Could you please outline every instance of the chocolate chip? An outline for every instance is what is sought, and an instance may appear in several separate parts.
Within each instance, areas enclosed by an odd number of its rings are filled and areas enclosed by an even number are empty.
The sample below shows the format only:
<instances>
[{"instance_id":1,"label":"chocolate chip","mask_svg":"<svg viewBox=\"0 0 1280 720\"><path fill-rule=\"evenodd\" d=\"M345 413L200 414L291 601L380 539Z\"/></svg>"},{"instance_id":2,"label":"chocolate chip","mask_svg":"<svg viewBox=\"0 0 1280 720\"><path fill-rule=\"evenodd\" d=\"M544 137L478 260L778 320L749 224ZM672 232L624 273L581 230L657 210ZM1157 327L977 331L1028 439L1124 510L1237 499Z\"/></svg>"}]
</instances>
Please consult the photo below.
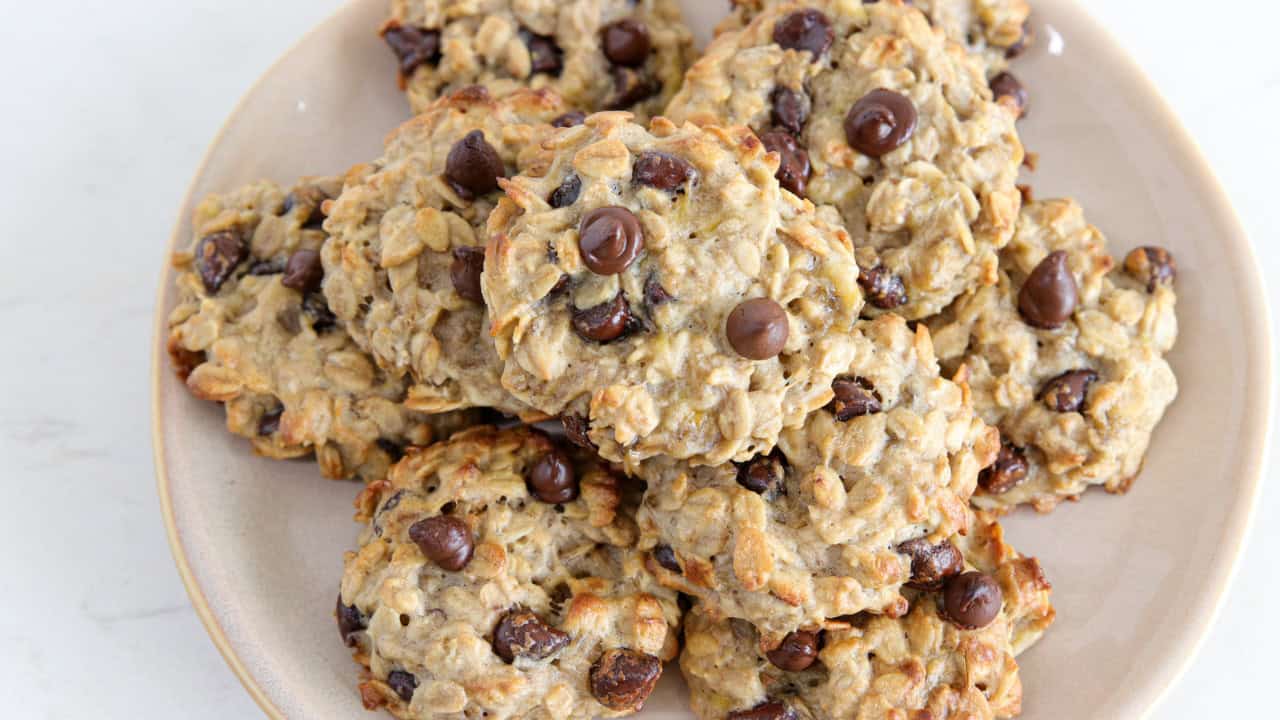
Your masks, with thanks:
<instances>
[{"instance_id":1,"label":"chocolate chip","mask_svg":"<svg viewBox=\"0 0 1280 720\"><path fill-rule=\"evenodd\" d=\"M846 422L854 418L882 412L882 401L873 384L867 379L857 376L849 377L837 377L832 386L835 395L830 407L837 421Z\"/></svg>"},{"instance_id":2,"label":"chocolate chip","mask_svg":"<svg viewBox=\"0 0 1280 720\"><path fill-rule=\"evenodd\" d=\"M249 256L249 247L238 231L224 230L207 235L198 243L195 254L195 265L205 287L209 293L217 293L220 288L232 274L238 265Z\"/></svg>"},{"instance_id":3,"label":"chocolate chip","mask_svg":"<svg viewBox=\"0 0 1280 720\"><path fill-rule=\"evenodd\" d=\"M318 334L324 334L334 329L337 324L337 318L329 308L326 300L322 294L317 292L312 292L304 295L301 306L303 311L311 320L312 331Z\"/></svg>"},{"instance_id":4,"label":"chocolate chip","mask_svg":"<svg viewBox=\"0 0 1280 720\"><path fill-rule=\"evenodd\" d=\"M615 67L612 72L615 89L614 95L607 101L605 109L610 110L624 110L630 107L656 95L661 89L661 85L652 80L636 69L624 67Z\"/></svg>"},{"instance_id":5,"label":"chocolate chip","mask_svg":"<svg viewBox=\"0 0 1280 720\"><path fill-rule=\"evenodd\" d=\"M766 656L773 665L785 671L792 672L800 672L811 666L817 659L819 648L819 637L817 633L801 630L797 630L787 634L776 648L767 652Z\"/></svg>"},{"instance_id":6,"label":"chocolate chip","mask_svg":"<svg viewBox=\"0 0 1280 720\"><path fill-rule=\"evenodd\" d=\"M640 328L642 323L632 314L629 304L620 290L612 300L584 310L573 308L571 322L575 331L585 339L601 343L607 343L618 339Z\"/></svg>"},{"instance_id":7,"label":"chocolate chip","mask_svg":"<svg viewBox=\"0 0 1280 720\"><path fill-rule=\"evenodd\" d=\"M585 265L593 272L599 275L613 275L623 272L633 263L644 246L644 234L639 221L629 209L616 206L607 206L590 211L583 218L580 224L578 245Z\"/></svg>"},{"instance_id":8,"label":"chocolate chip","mask_svg":"<svg viewBox=\"0 0 1280 720\"><path fill-rule=\"evenodd\" d=\"M1018 111L1018 118L1026 116L1028 109L1028 94L1024 86L1011 72L1001 72L992 78L989 83L991 89L996 100L1007 97L1011 99Z\"/></svg>"},{"instance_id":9,"label":"chocolate chip","mask_svg":"<svg viewBox=\"0 0 1280 720\"><path fill-rule=\"evenodd\" d=\"M791 708L780 701L768 700L750 709L731 712L726 715L726 720L799 720L798 714Z\"/></svg>"},{"instance_id":10,"label":"chocolate chip","mask_svg":"<svg viewBox=\"0 0 1280 720\"><path fill-rule=\"evenodd\" d=\"M808 153L790 133L780 130L765 132L760 138L767 151L778 153L780 158L779 168L776 174L777 179L783 187L797 196L804 197L811 172L811 166Z\"/></svg>"},{"instance_id":11,"label":"chocolate chip","mask_svg":"<svg viewBox=\"0 0 1280 720\"><path fill-rule=\"evenodd\" d=\"M466 567L472 557L474 550L474 541L470 528L461 518L445 515L440 515L416 521L409 529L409 537L420 549L427 558L443 569L456 572Z\"/></svg>"},{"instance_id":12,"label":"chocolate chip","mask_svg":"<svg viewBox=\"0 0 1280 720\"><path fill-rule=\"evenodd\" d=\"M579 493L579 486L572 463L562 451L553 448L537 461L530 471L527 478L528 489L538 500L550 504L559 504L569 502L577 498Z\"/></svg>"},{"instance_id":13,"label":"chocolate chip","mask_svg":"<svg viewBox=\"0 0 1280 720\"><path fill-rule=\"evenodd\" d=\"M943 595L943 608L946 618L959 627L966 630L973 630L985 627L993 621L999 613L1003 602L1002 592L995 580L983 573L975 571L969 571L953 577L947 582Z\"/></svg>"},{"instance_id":14,"label":"chocolate chip","mask_svg":"<svg viewBox=\"0 0 1280 720\"><path fill-rule=\"evenodd\" d=\"M520 34L528 49L531 61L531 73L536 74L547 74L559 76L563 68L563 52L552 37L535 34L523 28Z\"/></svg>"},{"instance_id":15,"label":"chocolate chip","mask_svg":"<svg viewBox=\"0 0 1280 720\"><path fill-rule=\"evenodd\" d=\"M419 67L426 64L436 64L440 58L440 35L439 31L410 27L399 26L386 29L383 33L383 38L400 61L400 73L407 78Z\"/></svg>"},{"instance_id":16,"label":"chocolate chip","mask_svg":"<svg viewBox=\"0 0 1280 720\"><path fill-rule=\"evenodd\" d=\"M498 189L498 180L505 176L505 167L498 153L485 139L482 131L475 129L454 145L447 156L444 176L448 183L461 198L468 201Z\"/></svg>"},{"instance_id":17,"label":"chocolate chip","mask_svg":"<svg viewBox=\"0 0 1280 720\"><path fill-rule=\"evenodd\" d=\"M638 711L655 687L662 672L662 662L654 656L628 649L609 649L591 666L589 680L592 694L603 706L616 711Z\"/></svg>"},{"instance_id":18,"label":"chocolate chip","mask_svg":"<svg viewBox=\"0 0 1280 720\"><path fill-rule=\"evenodd\" d=\"M397 462L404 457L404 446L387 438L379 438L375 441L375 445L385 453L389 457L392 462Z\"/></svg>"},{"instance_id":19,"label":"chocolate chip","mask_svg":"<svg viewBox=\"0 0 1280 720\"><path fill-rule=\"evenodd\" d=\"M682 570L674 551L669 545L663 544L659 544L653 548L652 554L655 561L662 567L676 574L682 574Z\"/></svg>"},{"instance_id":20,"label":"chocolate chip","mask_svg":"<svg viewBox=\"0 0 1280 720\"><path fill-rule=\"evenodd\" d=\"M536 614L526 609L518 608L510 611L501 618L493 631L492 648L497 655L510 665L517 657L532 660L543 660L568 645L570 639L569 635L545 623Z\"/></svg>"},{"instance_id":21,"label":"chocolate chip","mask_svg":"<svg viewBox=\"0 0 1280 720\"><path fill-rule=\"evenodd\" d=\"M817 61L827 52L834 40L834 32L828 18L820 11L810 8L791 13L775 24L773 35L773 41L785 49L811 52L813 62Z\"/></svg>"},{"instance_id":22,"label":"chocolate chip","mask_svg":"<svg viewBox=\"0 0 1280 720\"><path fill-rule=\"evenodd\" d=\"M603 30L602 49L605 55L613 64L628 67L637 67L644 63L651 50L651 42L648 30L644 23L629 17L607 25Z\"/></svg>"},{"instance_id":23,"label":"chocolate chip","mask_svg":"<svg viewBox=\"0 0 1280 720\"><path fill-rule=\"evenodd\" d=\"M567 438L577 446L594 451L598 448L589 436L589 422L587 418L576 414L567 414L560 417Z\"/></svg>"},{"instance_id":24,"label":"chocolate chip","mask_svg":"<svg viewBox=\"0 0 1280 720\"><path fill-rule=\"evenodd\" d=\"M259 419L257 430L258 436L263 437L269 436L275 434L279 429L281 418L285 409L283 405L277 405L276 407L265 412Z\"/></svg>"},{"instance_id":25,"label":"chocolate chip","mask_svg":"<svg viewBox=\"0 0 1280 720\"><path fill-rule=\"evenodd\" d=\"M565 113L552 120L551 125L558 128L564 128L582 125L588 115L584 111L574 110Z\"/></svg>"},{"instance_id":26,"label":"chocolate chip","mask_svg":"<svg viewBox=\"0 0 1280 720\"><path fill-rule=\"evenodd\" d=\"M411 673L400 670L394 670L389 673L386 682L403 702L410 703L418 685L418 679Z\"/></svg>"},{"instance_id":27,"label":"chocolate chip","mask_svg":"<svg viewBox=\"0 0 1280 720\"><path fill-rule=\"evenodd\" d=\"M780 487L785 474L785 467L780 454L773 454L759 456L747 462L738 465L737 480L738 484L751 491L760 494L768 493Z\"/></svg>"},{"instance_id":28,"label":"chocolate chip","mask_svg":"<svg viewBox=\"0 0 1280 720\"><path fill-rule=\"evenodd\" d=\"M860 271L858 282L867 296L867 300L875 307L880 309L889 310L899 307L907 302L907 295L902 279L883 266L878 266L867 270Z\"/></svg>"},{"instance_id":29,"label":"chocolate chip","mask_svg":"<svg viewBox=\"0 0 1280 720\"><path fill-rule=\"evenodd\" d=\"M633 182L669 192L682 192L687 184L696 179L697 174L692 165L681 158L662 152L649 151L642 153L636 158L633 171Z\"/></svg>"},{"instance_id":30,"label":"chocolate chip","mask_svg":"<svg viewBox=\"0 0 1280 720\"><path fill-rule=\"evenodd\" d=\"M644 290L645 304L651 308L673 301L675 298L668 293L654 275L650 275L645 281Z\"/></svg>"},{"instance_id":31,"label":"chocolate chip","mask_svg":"<svg viewBox=\"0 0 1280 720\"><path fill-rule=\"evenodd\" d=\"M358 609L354 606L343 605L340 594L336 604L336 615L339 632L344 643L349 647L355 647L356 641L352 636L356 633L362 631L366 628L365 622Z\"/></svg>"},{"instance_id":32,"label":"chocolate chip","mask_svg":"<svg viewBox=\"0 0 1280 720\"><path fill-rule=\"evenodd\" d=\"M727 316L726 335L730 344L739 355L752 360L763 360L775 357L783 350L789 335L789 321L785 310L775 301L769 298L755 298L741 303Z\"/></svg>"},{"instance_id":33,"label":"chocolate chip","mask_svg":"<svg viewBox=\"0 0 1280 720\"><path fill-rule=\"evenodd\" d=\"M964 567L963 557L958 549L948 540L935 545L924 538L918 538L899 544L896 551L909 557L911 562L911 579L905 584L912 588L925 591L938 591L943 587L947 579L963 571Z\"/></svg>"},{"instance_id":34,"label":"chocolate chip","mask_svg":"<svg viewBox=\"0 0 1280 720\"><path fill-rule=\"evenodd\" d=\"M552 193L548 199L549 204L554 208L562 208L570 206L576 202L581 192L581 180L579 176L575 174L567 177Z\"/></svg>"},{"instance_id":35,"label":"chocolate chip","mask_svg":"<svg viewBox=\"0 0 1280 720\"><path fill-rule=\"evenodd\" d=\"M779 128L785 130L795 136L799 136L807 122L809 111L809 100L804 94L786 87L778 86L771 94L772 109L771 114L772 123Z\"/></svg>"},{"instance_id":36,"label":"chocolate chip","mask_svg":"<svg viewBox=\"0 0 1280 720\"><path fill-rule=\"evenodd\" d=\"M303 292L310 292L320 289L324 273L319 253L310 249L300 249L293 252L288 259L281 282L286 287Z\"/></svg>"},{"instance_id":37,"label":"chocolate chip","mask_svg":"<svg viewBox=\"0 0 1280 720\"><path fill-rule=\"evenodd\" d=\"M1018 306L1023 319L1035 328L1054 329L1061 327L1074 313L1078 297L1077 283L1068 266L1068 254L1064 251L1055 251L1042 260L1026 279L1019 293Z\"/></svg>"},{"instance_id":38,"label":"chocolate chip","mask_svg":"<svg viewBox=\"0 0 1280 720\"><path fill-rule=\"evenodd\" d=\"M1002 444L995 462L980 473L978 482L981 488L989 494L1003 494L1023 483L1028 477L1029 467L1024 450L1002 439Z\"/></svg>"},{"instance_id":39,"label":"chocolate chip","mask_svg":"<svg viewBox=\"0 0 1280 720\"><path fill-rule=\"evenodd\" d=\"M1048 408L1057 412L1081 412L1084 407L1089 386L1099 378L1098 373L1089 369L1079 369L1066 372L1049 380L1041 390L1040 397Z\"/></svg>"},{"instance_id":40,"label":"chocolate chip","mask_svg":"<svg viewBox=\"0 0 1280 720\"><path fill-rule=\"evenodd\" d=\"M475 247L460 247L453 250L453 258L450 268L450 278L455 291L463 298L482 305L484 300L481 288L481 276L483 271L485 255L483 248Z\"/></svg>"},{"instance_id":41,"label":"chocolate chip","mask_svg":"<svg viewBox=\"0 0 1280 720\"><path fill-rule=\"evenodd\" d=\"M845 118L844 127L847 140L852 147L865 155L878 158L896 149L908 141L914 133L918 118L916 109L912 101L904 95L885 89L878 89L872 91L855 103Z\"/></svg>"},{"instance_id":42,"label":"chocolate chip","mask_svg":"<svg viewBox=\"0 0 1280 720\"><path fill-rule=\"evenodd\" d=\"M273 259L257 261L251 264L246 273L251 276L267 276L284 273L288 260L279 258L273 258Z\"/></svg>"},{"instance_id":43,"label":"chocolate chip","mask_svg":"<svg viewBox=\"0 0 1280 720\"><path fill-rule=\"evenodd\" d=\"M1174 256L1164 248L1152 246L1144 246L1131 251L1124 260L1124 268L1127 274L1145 285L1148 293L1152 293L1161 285L1172 285L1177 277L1177 265Z\"/></svg>"}]
</instances>

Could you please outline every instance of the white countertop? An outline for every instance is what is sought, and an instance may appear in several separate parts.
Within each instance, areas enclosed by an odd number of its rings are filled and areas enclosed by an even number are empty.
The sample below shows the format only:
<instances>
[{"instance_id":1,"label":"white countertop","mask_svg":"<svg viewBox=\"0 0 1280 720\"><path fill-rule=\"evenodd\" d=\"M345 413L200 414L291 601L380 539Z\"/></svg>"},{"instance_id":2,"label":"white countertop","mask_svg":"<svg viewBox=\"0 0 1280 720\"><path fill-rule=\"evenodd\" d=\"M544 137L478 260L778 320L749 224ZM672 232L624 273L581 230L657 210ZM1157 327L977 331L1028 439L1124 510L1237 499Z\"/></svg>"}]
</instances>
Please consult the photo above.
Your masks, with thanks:
<instances>
[{"instance_id":1,"label":"white countertop","mask_svg":"<svg viewBox=\"0 0 1280 720\"><path fill-rule=\"evenodd\" d=\"M76 3L25 4L8 12L0 52L4 91L0 96L0 329L0 472L7 495L0 544L0 698L12 718L253 718L261 715L208 640L179 582L164 535L154 488L149 427L149 347L160 247L203 149L243 91L296 38L340 4L342 0L86 0ZM1280 275L1280 212L1275 177L1280 166L1280 60L1273 29L1280 21L1280 9L1254 0L1217 15L1192 0L1082 0L1117 35L1153 77L1209 156L1253 237L1265 277ZM1270 690L1275 680L1269 649L1280 644L1280 615L1271 599L1280 596L1280 488L1266 488L1249 548L1221 619L1191 670L1154 716L1160 720L1271 716ZM1241 9L1251 5L1260 17L1242 20ZM1280 298L1280 282L1271 283L1272 305ZM1205 485L1205 502L1213 502L1214 487Z\"/></svg>"}]
</instances>

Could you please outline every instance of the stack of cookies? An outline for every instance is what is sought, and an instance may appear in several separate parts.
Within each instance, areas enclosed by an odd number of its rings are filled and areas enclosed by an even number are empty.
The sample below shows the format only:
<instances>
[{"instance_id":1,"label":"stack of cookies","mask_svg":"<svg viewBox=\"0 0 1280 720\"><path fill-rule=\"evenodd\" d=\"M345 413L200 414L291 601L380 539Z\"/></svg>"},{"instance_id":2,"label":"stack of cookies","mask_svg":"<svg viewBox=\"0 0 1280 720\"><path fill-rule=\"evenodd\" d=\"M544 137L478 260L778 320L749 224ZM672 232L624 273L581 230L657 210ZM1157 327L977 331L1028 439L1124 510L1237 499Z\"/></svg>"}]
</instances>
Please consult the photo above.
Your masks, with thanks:
<instances>
[{"instance_id":1,"label":"stack of cookies","mask_svg":"<svg viewBox=\"0 0 1280 720\"><path fill-rule=\"evenodd\" d=\"M1028 160L1016 128L1029 100L1009 66L1030 41L1025 0L738 0L704 55L695 58L676 0L396 0L383 28L415 116L388 136L383 155L340 176L256 184L204 200L195 213L193 245L175 256L181 300L169 318L173 364L195 396L224 404L228 427L268 458L315 456L325 477L358 480L359 547L346 556L335 618L359 666L363 704L406 718L615 718L639 712L669 662L679 660L697 717L707 720L934 720L1015 717L1022 707L1016 656L1040 638L1055 616L1042 568L1009 546L997 517L1023 504L1044 512L1094 486L1124 493L1139 472L1152 432L1178 389L1165 355L1176 339L1173 257L1152 245L1117 260L1073 200L1036 201L1017 176Z\"/></svg>"}]
</instances>

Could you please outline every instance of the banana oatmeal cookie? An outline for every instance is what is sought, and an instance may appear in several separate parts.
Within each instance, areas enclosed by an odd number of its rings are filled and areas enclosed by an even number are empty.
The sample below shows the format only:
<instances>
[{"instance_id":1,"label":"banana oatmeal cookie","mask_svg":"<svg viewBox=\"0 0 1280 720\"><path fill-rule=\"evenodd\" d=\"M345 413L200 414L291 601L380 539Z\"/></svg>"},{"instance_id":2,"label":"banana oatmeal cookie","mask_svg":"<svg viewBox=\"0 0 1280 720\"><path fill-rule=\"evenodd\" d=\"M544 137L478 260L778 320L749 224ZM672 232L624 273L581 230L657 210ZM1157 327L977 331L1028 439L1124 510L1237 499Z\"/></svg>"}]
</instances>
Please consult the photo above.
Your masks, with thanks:
<instances>
[{"instance_id":1,"label":"banana oatmeal cookie","mask_svg":"<svg viewBox=\"0 0 1280 720\"><path fill-rule=\"evenodd\" d=\"M644 118L659 113L679 86L692 53L691 34L684 24L677 0L393 0L390 18L380 32L399 61L400 79L415 113L425 111L439 95L473 84L482 84L499 93L522 87L554 89L579 111L629 110Z\"/></svg>"},{"instance_id":2,"label":"banana oatmeal cookie","mask_svg":"<svg viewBox=\"0 0 1280 720\"><path fill-rule=\"evenodd\" d=\"M907 594L912 608L902 617L859 615L830 619L821 625L791 633L779 643L769 644L746 620L718 620L696 608L686 618L681 666L689 685L695 713L704 720L924 720L985 720L1014 717L1021 711L1021 688L1015 656L1035 642L1054 619L1049 585L1035 559L1022 557L1006 544L999 524L979 516L970 523L970 534L914 554L916 578Z\"/></svg>"},{"instance_id":3,"label":"banana oatmeal cookie","mask_svg":"<svg viewBox=\"0 0 1280 720\"><path fill-rule=\"evenodd\" d=\"M650 569L661 582L699 599L708 615L746 619L773 643L795 629L820 626L826 619L867 611L900 616L907 608L899 590L912 577L912 555L903 548L937 541L966 530L967 504L981 470L997 456L999 435L977 417L965 388L940 376L926 328L911 331L903 319L892 314L861 323L853 334L854 357L833 384L834 398L828 407L812 414L802 427L784 430L777 451L741 464L691 469L667 460L649 460L638 473L649 485L638 516L641 530L640 548L650 552Z\"/></svg>"},{"instance_id":4,"label":"banana oatmeal cookie","mask_svg":"<svg viewBox=\"0 0 1280 720\"><path fill-rule=\"evenodd\" d=\"M538 430L476 427L426 449L411 449L384 481L369 486L357 500L358 520L367 523L357 552L348 553L336 612L340 633L367 671L359 690L367 708L384 707L404 720L442 717L547 720L554 718L620 717L639 710L658 681L663 662L676 656L680 611L675 594L651 582L639 553L631 549L636 537L633 496L620 479L582 452L568 452Z\"/></svg>"},{"instance_id":5,"label":"banana oatmeal cookie","mask_svg":"<svg viewBox=\"0 0 1280 720\"><path fill-rule=\"evenodd\" d=\"M603 457L632 465L650 456L665 455L699 464L744 460L773 447L779 433L832 399L831 381L850 362L850 331L862 306L852 245L845 232L816 218L811 204L778 190L776 160L747 128L679 128L658 117L648 132L621 113L600 113L547 139L529 173L503 183L507 194L491 217L483 286L500 355L505 359L503 383L511 393L540 411L561 415L577 441L595 445Z\"/></svg>"},{"instance_id":6,"label":"banana oatmeal cookie","mask_svg":"<svg viewBox=\"0 0 1280 720\"><path fill-rule=\"evenodd\" d=\"M256 183L227 194L207 197L193 212L194 247L174 254L180 302L169 316L169 351L176 369L195 396L224 404L229 431L250 439L256 452L271 458L294 458L314 452L326 477L380 479L405 445L428 443L476 421L476 412L459 412L433 416L405 408L406 382L383 374L352 341L319 292L323 273L318 251L325 238L323 204L341 189L337 178L306 179L289 191L267 182Z\"/></svg>"},{"instance_id":7,"label":"banana oatmeal cookie","mask_svg":"<svg viewBox=\"0 0 1280 720\"><path fill-rule=\"evenodd\" d=\"M1177 394L1177 382L1164 356L1177 337L1174 288L1176 262L1164 248L1147 246L1132 251L1119 269L1107 252L1103 235L1086 221L1082 208L1071 199L1035 202L1024 208L1015 238L1003 252L997 285L972 290L930 323L943 367L959 372L972 388L975 404L986 421L999 427L1004 441L998 461L982 475L974 504L987 509L1005 509L1027 502L1044 512L1098 484L1117 494L1126 491L1140 470L1153 430Z\"/></svg>"},{"instance_id":8,"label":"banana oatmeal cookie","mask_svg":"<svg viewBox=\"0 0 1280 720\"><path fill-rule=\"evenodd\" d=\"M335 314L346 324L354 339L391 375L411 374L419 382L412 392L413 407L437 412L475 406L496 408L508 413L528 415L528 408L501 389L501 366L487 332L488 323L479 281L484 262L484 225L501 192L497 181L516 170L518 156L551 130L548 124L569 108L550 91L518 90L500 97L476 85L440 99L389 136L382 159L349 170L341 195L331 205L325 227L332 236L321 253L326 272L324 292Z\"/></svg>"},{"instance_id":9,"label":"banana oatmeal cookie","mask_svg":"<svg viewBox=\"0 0 1280 720\"><path fill-rule=\"evenodd\" d=\"M780 156L779 180L791 192L835 208L858 247L861 284L872 312L893 311L912 320L932 315L973 285L994 283L998 252L1011 238L1021 200L1014 181L1025 154L1015 129L1016 103L995 101L979 63L930 24L920 12L895 0L866 4L850 0L817 0L771 5L741 31L721 34L687 73L685 84L666 111L675 122L749 124L767 148Z\"/></svg>"}]
</instances>

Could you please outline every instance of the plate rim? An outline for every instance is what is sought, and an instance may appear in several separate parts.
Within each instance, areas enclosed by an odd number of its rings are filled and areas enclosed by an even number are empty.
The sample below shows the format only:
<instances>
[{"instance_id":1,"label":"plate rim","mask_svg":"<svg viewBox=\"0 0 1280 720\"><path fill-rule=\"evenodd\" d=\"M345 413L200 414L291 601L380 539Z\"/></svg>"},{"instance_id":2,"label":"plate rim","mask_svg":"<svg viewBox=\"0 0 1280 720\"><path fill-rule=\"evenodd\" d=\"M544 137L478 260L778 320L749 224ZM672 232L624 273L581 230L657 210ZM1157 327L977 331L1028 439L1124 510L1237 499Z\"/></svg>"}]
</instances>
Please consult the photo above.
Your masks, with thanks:
<instances>
[{"instance_id":1,"label":"plate rim","mask_svg":"<svg viewBox=\"0 0 1280 720\"><path fill-rule=\"evenodd\" d=\"M1167 666L1156 670L1146 687L1138 689L1141 719L1150 719L1195 661L1220 617L1240 567L1256 521L1260 494L1271 454L1269 442L1275 409L1274 354L1270 303L1263 284L1254 248L1241 218L1205 153L1167 101L1161 90L1109 28L1075 0L1039 0L1077 15L1088 31L1097 35L1121 72L1142 86L1151 101L1148 108L1171 145L1196 167L1209 193L1204 197L1208 211L1232 230L1226 241L1232 246L1243 296L1257 308L1243 324L1255 343L1249 363L1256 372L1245 380L1246 386L1262 390L1248 394L1242 417L1253 430L1242 443L1249 451L1241 463L1242 488L1228 514L1222 544L1229 558L1212 569L1211 595L1198 604L1202 621L1179 643ZM167 542L184 588L210 640L253 701L271 720L289 720L242 661L212 607L191 566L174 510L162 426L161 402L167 368L167 310L165 300L173 272L171 257L183 239L184 211L192 206L197 185L233 122L269 76L317 34L345 20L363 0L346 0L342 6L298 37L244 91L214 134L193 172L165 248L154 307L151 373L151 434L156 485Z\"/></svg>"}]
</instances>

